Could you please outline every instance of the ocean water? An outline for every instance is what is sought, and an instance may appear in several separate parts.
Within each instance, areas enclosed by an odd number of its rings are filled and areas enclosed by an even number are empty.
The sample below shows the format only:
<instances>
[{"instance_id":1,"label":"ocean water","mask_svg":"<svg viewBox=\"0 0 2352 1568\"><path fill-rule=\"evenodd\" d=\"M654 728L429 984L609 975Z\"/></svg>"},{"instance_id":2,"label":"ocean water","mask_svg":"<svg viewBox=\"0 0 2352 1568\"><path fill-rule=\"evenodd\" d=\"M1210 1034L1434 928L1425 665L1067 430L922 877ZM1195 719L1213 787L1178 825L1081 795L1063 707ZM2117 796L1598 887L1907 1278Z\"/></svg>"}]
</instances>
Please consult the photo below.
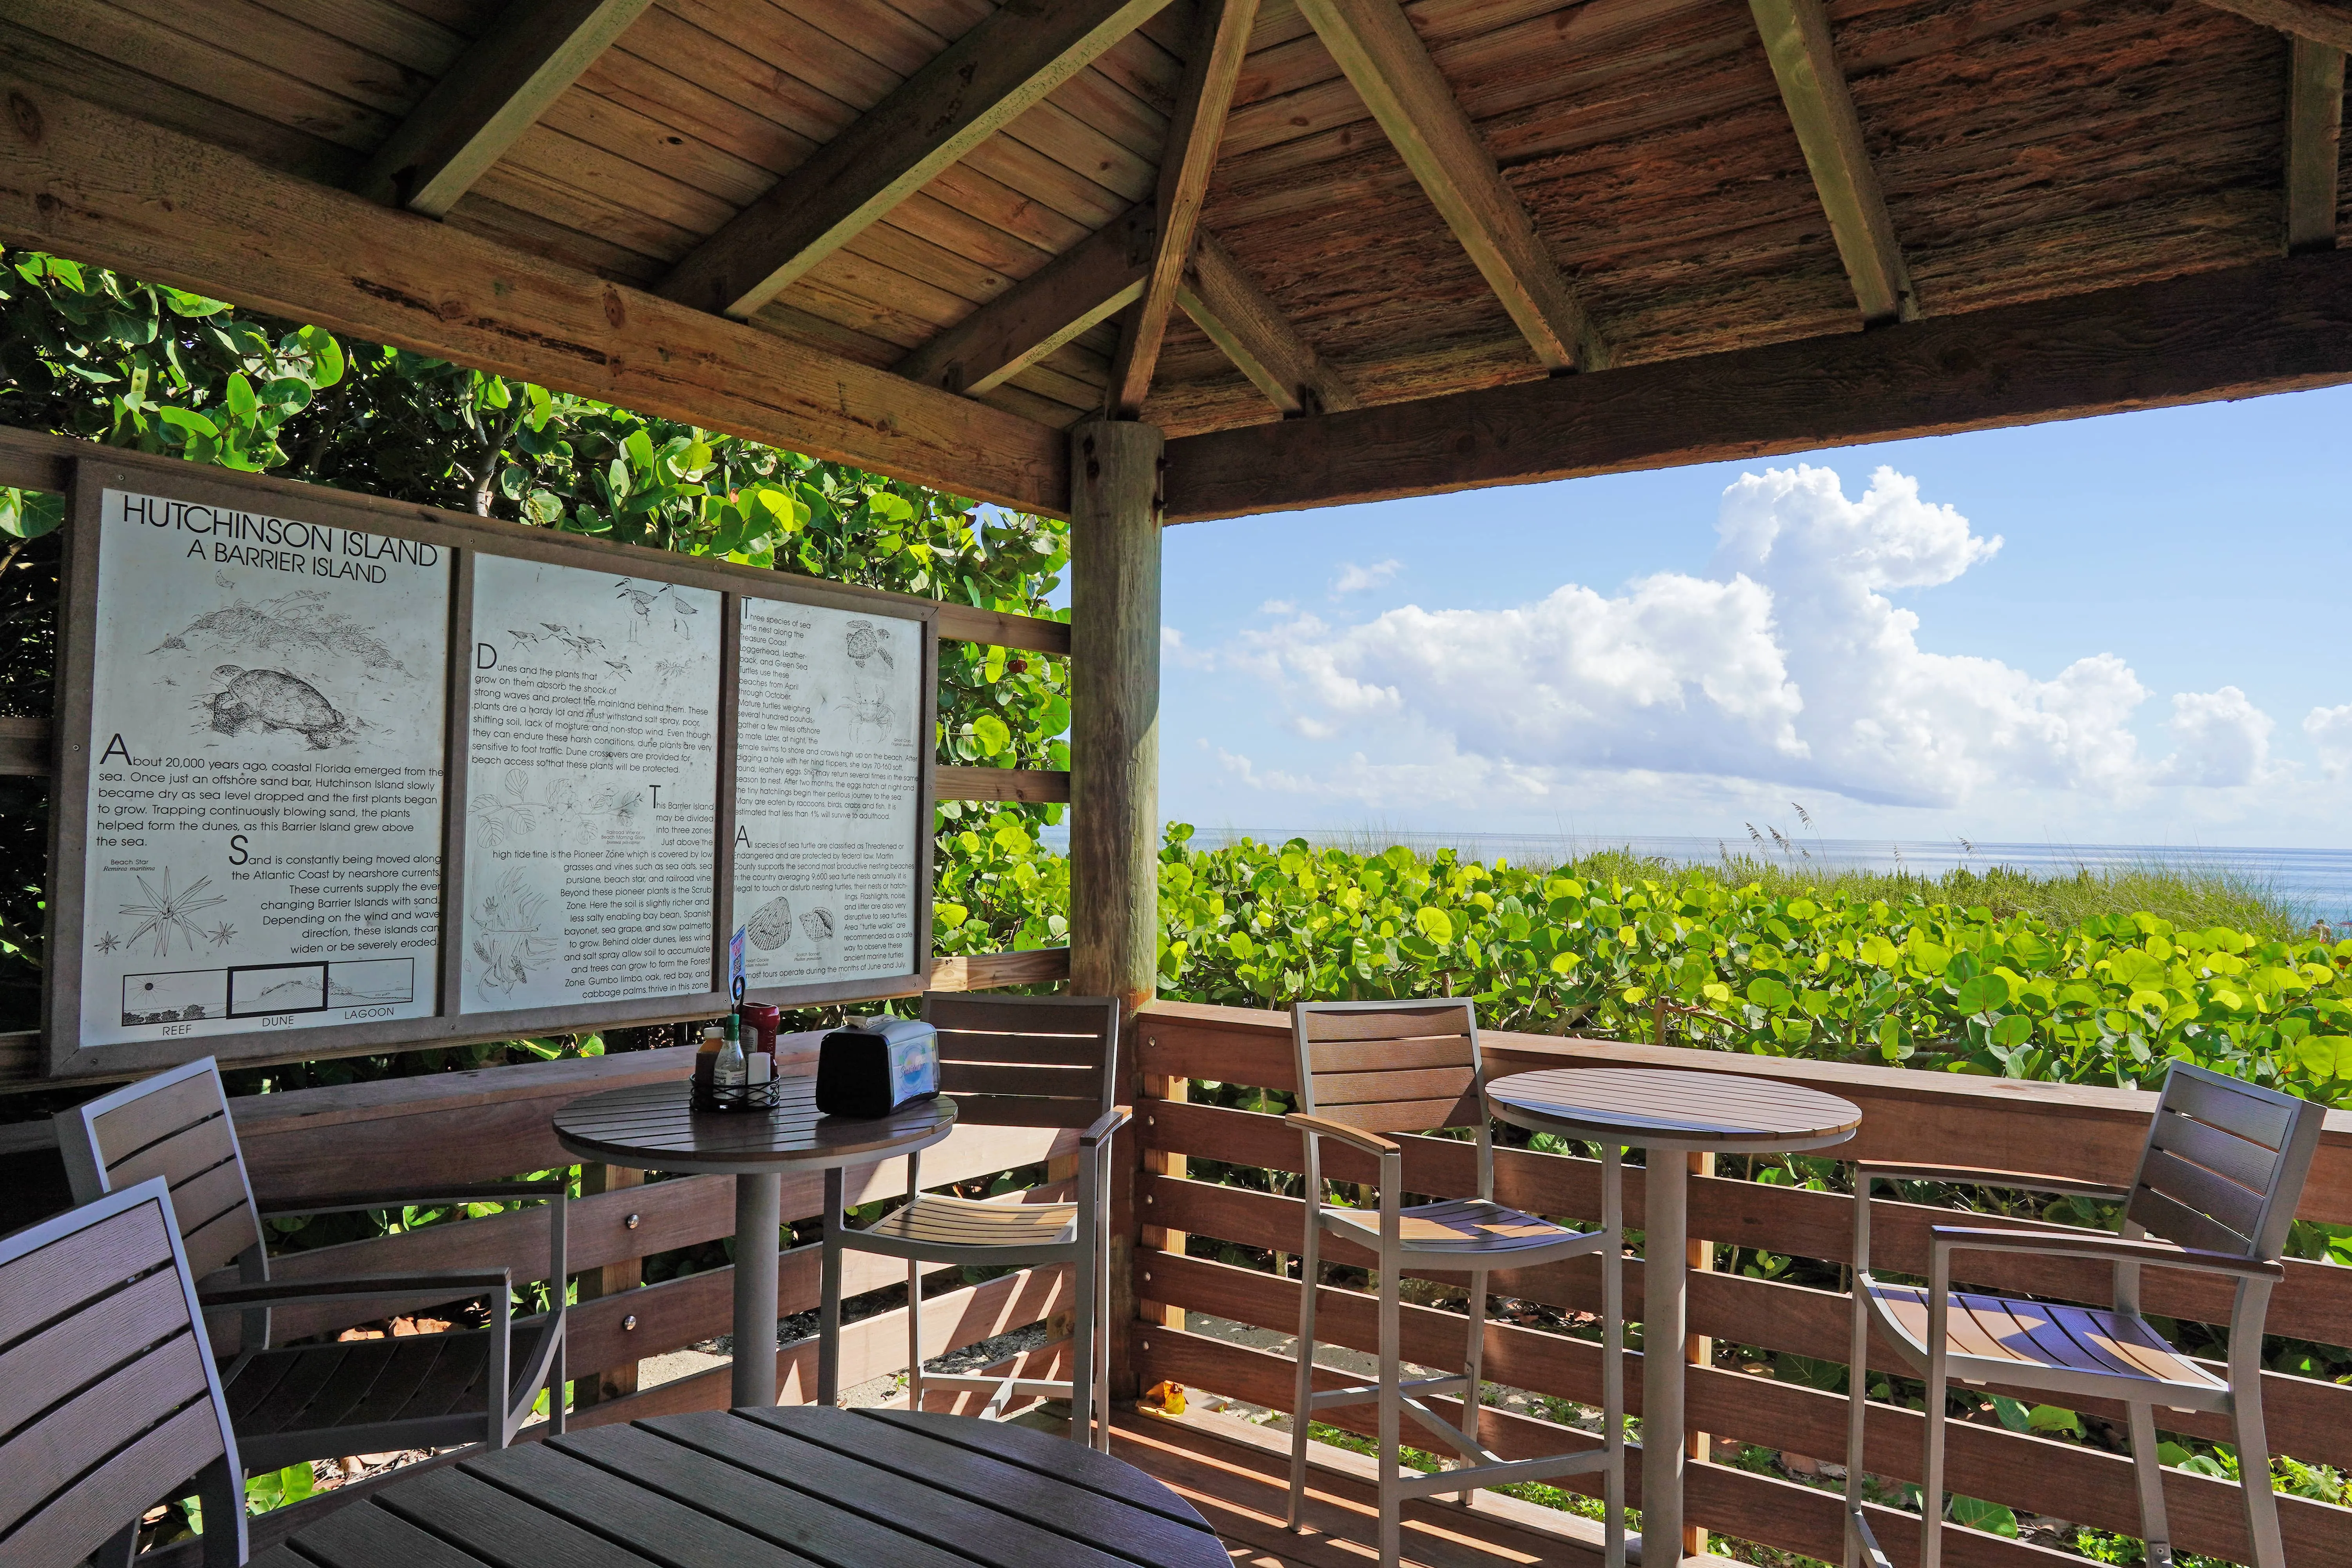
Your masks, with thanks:
<instances>
[{"instance_id":1,"label":"ocean water","mask_svg":"<svg viewBox=\"0 0 2352 1568\"><path fill-rule=\"evenodd\" d=\"M2352 849L2077 844L1795 838L1786 851L1768 838L1760 850L1749 840L1674 837L1591 837L1239 827L1198 830L1193 843L1209 847L1247 838L1276 845L1295 837L1367 853L1398 843L1423 853L1451 847L1465 858L1541 868L1605 848L1625 848L1643 856L1688 864L1743 854L1838 868L1906 869L1932 876L1962 866L1979 871L2000 866L2047 876L2074 871L2161 866L2222 872L2268 889L2303 920L2327 922L2352 936Z\"/></svg>"}]
</instances>

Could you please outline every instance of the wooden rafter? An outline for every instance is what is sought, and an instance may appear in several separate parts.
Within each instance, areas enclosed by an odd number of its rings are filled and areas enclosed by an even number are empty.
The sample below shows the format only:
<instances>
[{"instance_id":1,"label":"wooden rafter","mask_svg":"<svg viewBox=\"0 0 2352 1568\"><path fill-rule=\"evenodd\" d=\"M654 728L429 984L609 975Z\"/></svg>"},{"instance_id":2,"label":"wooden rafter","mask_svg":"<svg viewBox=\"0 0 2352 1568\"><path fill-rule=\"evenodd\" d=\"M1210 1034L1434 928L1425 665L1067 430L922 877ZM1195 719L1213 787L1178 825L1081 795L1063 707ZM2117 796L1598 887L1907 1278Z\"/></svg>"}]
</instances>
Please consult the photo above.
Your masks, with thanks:
<instances>
[{"instance_id":1,"label":"wooden rafter","mask_svg":"<svg viewBox=\"0 0 2352 1568\"><path fill-rule=\"evenodd\" d=\"M509 247L499 243L268 167L237 153L14 75L1 73L0 243L45 249L341 332L869 468L953 493L1056 514L1067 505L1067 446L1059 431Z\"/></svg>"},{"instance_id":2,"label":"wooden rafter","mask_svg":"<svg viewBox=\"0 0 2352 1568\"><path fill-rule=\"evenodd\" d=\"M1149 203L1131 209L1013 288L908 353L894 368L898 374L949 391L976 395L991 390L1076 336L1141 299L1159 235L1155 209Z\"/></svg>"},{"instance_id":3,"label":"wooden rafter","mask_svg":"<svg viewBox=\"0 0 2352 1568\"><path fill-rule=\"evenodd\" d=\"M1862 128L1835 53L1822 0L1749 0L1752 11L1788 112L1866 325L1912 320L1918 314L1911 281L1863 135Z\"/></svg>"},{"instance_id":4,"label":"wooden rafter","mask_svg":"<svg viewBox=\"0 0 2352 1568\"><path fill-rule=\"evenodd\" d=\"M2352 7L2322 0L2206 0L2207 4L2299 37L2329 45L2340 50L2352 50Z\"/></svg>"},{"instance_id":5,"label":"wooden rafter","mask_svg":"<svg viewBox=\"0 0 2352 1568\"><path fill-rule=\"evenodd\" d=\"M1285 416L1345 411L1360 405L1351 385L1322 359L1239 266L1214 235L1202 228L1196 236L1193 260L1177 297L1185 312Z\"/></svg>"},{"instance_id":6,"label":"wooden rafter","mask_svg":"<svg viewBox=\"0 0 2352 1568\"><path fill-rule=\"evenodd\" d=\"M1543 363L1553 371L1603 368L1608 353L1600 334L1538 233L1524 205L1503 179L1495 160L1396 0L1297 0L1297 5Z\"/></svg>"},{"instance_id":7,"label":"wooden rafter","mask_svg":"<svg viewBox=\"0 0 2352 1568\"><path fill-rule=\"evenodd\" d=\"M681 260L659 286L660 293L680 302L737 317L748 316L986 139L1033 107L1163 6L1169 0L1008 0Z\"/></svg>"},{"instance_id":8,"label":"wooden rafter","mask_svg":"<svg viewBox=\"0 0 2352 1568\"><path fill-rule=\"evenodd\" d=\"M1167 519L1182 521L1769 455L2352 383L2352 250L2340 250L1887 327L1629 367L1600 378L1566 377L1180 438L1168 443Z\"/></svg>"},{"instance_id":9,"label":"wooden rafter","mask_svg":"<svg viewBox=\"0 0 2352 1568\"><path fill-rule=\"evenodd\" d=\"M2286 137L2285 244L2290 254L2335 248L2337 239L2340 164L2346 62L2344 50L2299 37L2291 40L2289 108Z\"/></svg>"},{"instance_id":10,"label":"wooden rafter","mask_svg":"<svg viewBox=\"0 0 2352 1568\"><path fill-rule=\"evenodd\" d=\"M537 119L644 11L650 0L509 0L487 34L471 46L375 153L353 184L359 194L436 216L443 216Z\"/></svg>"},{"instance_id":11,"label":"wooden rafter","mask_svg":"<svg viewBox=\"0 0 2352 1568\"><path fill-rule=\"evenodd\" d=\"M1158 241L1141 298L1124 325L1106 395L1106 409L1115 417L1136 418L1149 392L1184 269L1192 257L1193 237L1258 8L1258 0L1201 0L1193 41L1161 159L1157 187Z\"/></svg>"}]
</instances>

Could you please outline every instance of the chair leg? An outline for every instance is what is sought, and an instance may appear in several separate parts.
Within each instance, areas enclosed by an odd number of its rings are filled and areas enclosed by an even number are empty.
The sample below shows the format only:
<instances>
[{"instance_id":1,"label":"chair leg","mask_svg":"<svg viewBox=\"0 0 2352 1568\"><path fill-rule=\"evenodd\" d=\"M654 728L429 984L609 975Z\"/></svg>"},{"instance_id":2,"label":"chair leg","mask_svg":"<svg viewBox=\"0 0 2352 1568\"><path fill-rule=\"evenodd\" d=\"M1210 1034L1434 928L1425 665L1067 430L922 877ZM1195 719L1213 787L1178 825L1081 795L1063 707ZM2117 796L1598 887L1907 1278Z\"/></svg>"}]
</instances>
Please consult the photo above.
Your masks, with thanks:
<instances>
[{"instance_id":1,"label":"chair leg","mask_svg":"<svg viewBox=\"0 0 2352 1568\"><path fill-rule=\"evenodd\" d=\"M1944 1464L1947 1384L1946 1358L1940 1321L1932 1329L1923 1412L1926 1417L1921 1497L1922 1530L1920 1568L1939 1568L1943 1501L1942 1481Z\"/></svg>"},{"instance_id":2,"label":"chair leg","mask_svg":"<svg viewBox=\"0 0 2352 1568\"><path fill-rule=\"evenodd\" d=\"M1864 1503L1867 1424L1869 1315L1863 1274L1857 1269L1853 1275L1853 1297L1849 1362L1849 1394L1843 1505L1846 1511L1844 1568L1868 1568L1858 1518Z\"/></svg>"},{"instance_id":3,"label":"chair leg","mask_svg":"<svg viewBox=\"0 0 2352 1568\"><path fill-rule=\"evenodd\" d=\"M2253 1568L2286 1568L2278 1511L2269 1475L2269 1457L2259 1388L2242 1390L2235 1394L2232 1422L2239 1458L2240 1474L2252 1548Z\"/></svg>"},{"instance_id":4,"label":"chair leg","mask_svg":"<svg viewBox=\"0 0 2352 1568\"><path fill-rule=\"evenodd\" d=\"M203 1539L203 1568L242 1568L249 1555L243 1476L224 1458L209 1465L197 1476L198 1492L207 1527Z\"/></svg>"},{"instance_id":5,"label":"chair leg","mask_svg":"<svg viewBox=\"0 0 2352 1568\"><path fill-rule=\"evenodd\" d=\"M1076 1263L1072 1344L1070 1353L1072 1385L1069 1422L1069 1440L1091 1447L1095 1443L1092 1423L1095 1390L1093 1382L1096 1362L1096 1337L1098 1328L1107 1331L1108 1324L1097 1324L1096 1310L1097 1263L1091 1222L1087 1224L1086 1244L1080 1248Z\"/></svg>"},{"instance_id":6,"label":"chair leg","mask_svg":"<svg viewBox=\"0 0 2352 1568\"><path fill-rule=\"evenodd\" d=\"M1401 1380L1401 1275L1392 1258L1382 1258L1378 1302L1378 1447L1379 1568L1398 1568L1401 1556L1401 1500L1396 1481L1400 1461L1402 1406Z\"/></svg>"},{"instance_id":7,"label":"chair leg","mask_svg":"<svg viewBox=\"0 0 2352 1568\"><path fill-rule=\"evenodd\" d=\"M921 1412L924 1398L921 1341L922 1296L919 1261L909 1258L908 1261L908 1385L910 1411Z\"/></svg>"},{"instance_id":8,"label":"chair leg","mask_svg":"<svg viewBox=\"0 0 2352 1568\"><path fill-rule=\"evenodd\" d=\"M547 1386L549 1394L551 1431L553 1435L562 1435L566 1429L566 1398L568 1375L566 1324L559 1308L558 1321L549 1331L557 1335L557 1342L551 1363Z\"/></svg>"},{"instance_id":9,"label":"chair leg","mask_svg":"<svg viewBox=\"0 0 2352 1568\"><path fill-rule=\"evenodd\" d=\"M817 1404L829 1406L838 1404L838 1389L843 1272L841 1246L843 1173L839 1168L824 1171L821 1246L821 1289Z\"/></svg>"},{"instance_id":10,"label":"chair leg","mask_svg":"<svg viewBox=\"0 0 2352 1568\"><path fill-rule=\"evenodd\" d=\"M2128 1425L2147 1568L2170 1568L2172 1559L2163 1489L2161 1468L2152 1405L2133 1403L2128 1409ZM2267 1479L2267 1457L2263 1465Z\"/></svg>"},{"instance_id":11,"label":"chair leg","mask_svg":"<svg viewBox=\"0 0 2352 1568\"><path fill-rule=\"evenodd\" d=\"M1482 1269L1472 1272L1467 1317L1467 1339L1464 1369L1466 1377L1461 1428L1474 1443L1482 1443L1483 1414L1482 1391L1483 1355L1486 1301L1487 1272ZM1457 1502L1465 1508L1471 1503L1475 1489L1466 1489L1456 1496Z\"/></svg>"},{"instance_id":12,"label":"chair leg","mask_svg":"<svg viewBox=\"0 0 2352 1568\"><path fill-rule=\"evenodd\" d=\"M1100 1216L1097 1241L1099 1266L1097 1280L1097 1316L1095 1389L1099 1451L1107 1455L1111 1453L1110 1342L1113 1328L1110 1313L1110 1277L1112 1254L1109 1224L1109 1205L1099 1195L1108 1190L1108 1179L1097 1184L1097 1209Z\"/></svg>"},{"instance_id":13,"label":"chair leg","mask_svg":"<svg viewBox=\"0 0 2352 1568\"><path fill-rule=\"evenodd\" d=\"M1319 1271L1319 1227L1311 1200L1307 1209L1307 1228L1300 1256L1301 1286L1287 1525L1293 1531L1303 1530L1308 1437L1311 1422L1317 1298Z\"/></svg>"}]
</instances>

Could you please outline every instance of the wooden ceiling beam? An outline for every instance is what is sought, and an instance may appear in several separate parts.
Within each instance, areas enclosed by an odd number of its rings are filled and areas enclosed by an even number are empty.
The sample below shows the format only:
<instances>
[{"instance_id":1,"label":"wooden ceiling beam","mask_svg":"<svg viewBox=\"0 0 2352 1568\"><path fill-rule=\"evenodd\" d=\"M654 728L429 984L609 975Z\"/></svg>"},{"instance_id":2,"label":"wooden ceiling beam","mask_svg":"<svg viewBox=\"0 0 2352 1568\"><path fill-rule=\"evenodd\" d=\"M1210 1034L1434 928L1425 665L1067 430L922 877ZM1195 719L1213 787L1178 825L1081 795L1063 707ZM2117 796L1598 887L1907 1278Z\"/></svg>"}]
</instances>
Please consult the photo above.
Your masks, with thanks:
<instances>
[{"instance_id":1,"label":"wooden ceiling beam","mask_svg":"<svg viewBox=\"0 0 2352 1568\"><path fill-rule=\"evenodd\" d=\"M747 317L983 141L1032 108L1161 8L1169 0L1008 0L684 258L657 288L667 299L735 317Z\"/></svg>"},{"instance_id":2,"label":"wooden ceiling beam","mask_svg":"<svg viewBox=\"0 0 2352 1568\"><path fill-rule=\"evenodd\" d=\"M1548 370L1603 369L1609 361L1602 338L1539 236L1525 206L1503 179L1495 159L1395 0L1296 0L1303 14Z\"/></svg>"},{"instance_id":3,"label":"wooden ceiling beam","mask_svg":"<svg viewBox=\"0 0 2352 1568\"><path fill-rule=\"evenodd\" d=\"M1843 70L1838 64L1822 0L1750 0L1751 10L1865 325L1913 320L1918 315L1914 290Z\"/></svg>"},{"instance_id":4,"label":"wooden ceiling beam","mask_svg":"<svg viewBox=\"0 0 2352 1568\"><path fill-rule=\"evenodd\" d=\"M240 154L6 72L0 79L0 243L44 249L343 333L880 472L914 483L1024 510L1063 514L1069 500L1066 437L1046 426L803 346L257 163Z\"/></svg>"},{"instance_id":5,"label":"wooden ceiling beam","mask_svg":"<svg viewBox=\"0 0 2352 1568\"><path fill-rule=\"evenodd\" d=\"M373 156L353 183L358 194L437 217L445 215L509 148L646 9L650 0L509 0L486 34L467 48Z\"/></svg>"},{"instance_id":6,"label":"wooden ceiling beam","mask_svg":"<svg viewBox=\"0 0 2352 1568\"><path fill-rule=\"evenodd\" d=\"M2291 40L2290 82L2285 167L2285 244L2289 255L2332 248L2337 244L2341 146L2346 64L2345 50L2298 37Z\"/></svg>"},{"instance_id":7,"label":"wooden ceiling beam","mask_svg":"<svg viewBox=\"0 0 2352 1568\"><path fill-rule=\"evenodd\" d=\"M1192 254L1194 234L1258 9L1258 0L1201 0L1192 43L1160 165L1156 195L1158 241L1141 299L1123 325L1106 394L1106 409L1112 418L1136 419L1148 395L1183 274Z\"/></svg>"},{"instance_id":8,"label":"wooden ceiling beam","mask_svg":"<svg viewBox=\"0 0 2352 1568\"><path fill-rule=\"evenodd\" d=\"M2339 250L1853 332L1616 369L1605 376L1560 378L1178 438L1167 446L1166 518L1184 521L1780 454L2352 383L2352 250Z\"/></svg>"},{"instance_id":9,"label":"wooden ceiling beam","mask_svg":"<svg viewBox=\"0 0 2352 1568\"><path fill-rule=\"evenodd\" d=\"M2325 0L2204 0L2207 4L2289 34L2343 50L2352 51L2352 7Z\"/></svg>"},{"instance_id":10,"label":"wooden ceiling beam","mask_svg":"<svg viewBox=\"0 0 2352 1568\"><path fill-rule=\"evenodd\" d=\"M1142 298L1160 233L1155 207L1146 203L1133 208L1003 294L908 353L894 368L896 374L953 393L977 395L994 388L1026 366Z\"/></svg>"},{"instance_id":11,"label":"wooden ceiling beam","mask_svg":"<svg viewBox=\"0 0 2352 1568\"><path fill-rule=\"evenodd\" d=\"M1188 315L1285 416L1353 410L1360 402L1350 384L1318 356L1276 306L1241 268L1213 234L1202 228L1196 236L1193 260L1180 287L1177 300Z\"/></svg>"}]
</instances>

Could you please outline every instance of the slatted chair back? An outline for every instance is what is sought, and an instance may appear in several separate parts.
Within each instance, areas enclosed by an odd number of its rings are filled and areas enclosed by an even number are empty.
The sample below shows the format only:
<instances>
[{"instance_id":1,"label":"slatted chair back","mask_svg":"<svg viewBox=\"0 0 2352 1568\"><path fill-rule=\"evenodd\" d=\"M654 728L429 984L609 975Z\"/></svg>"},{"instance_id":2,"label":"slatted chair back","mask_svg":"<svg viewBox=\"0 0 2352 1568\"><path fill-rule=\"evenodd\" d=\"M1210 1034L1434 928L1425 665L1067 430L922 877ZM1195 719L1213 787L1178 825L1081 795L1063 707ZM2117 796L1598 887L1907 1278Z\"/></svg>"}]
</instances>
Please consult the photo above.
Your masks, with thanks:
<instances>
[{"instance_id":1,"label":"slatted chair back","mask_svg":"<svg viewBox=\"0 0 2352 1568\"><path fill-rule=\"evenodd\" d=\"M2279 1259L2322 1130L2326 1107L2176 1060L2171 1066L2126 1208L2126 1222L2176 1245L2269 1261Z\"/></svg>"},{"instance_id":2,"label":"slatted chair back","mask_svg":"<svg viewBox=\"0 0 2352 1568\"><path fill-rule=\"evenodd\" d=\"M189 1266L198 1279L244 1259L252 1279L267 1279L261 1229L224 1088L214 1058L206 1058L136 1082L56 1116L58 1140L76 1202L86 1203L154 1176L168 1183Z\"/></svg>"},{"instance_id":3,"label":"slatted chair back","mask_svg":"<svg viewBox=\"0 0 2352 1568\"><path fill-rule=\"evenodd\" d=\"M1481 1092L1484 1079L1474 1004L1467 999L1298 1003L1293 1007L1300 1110L1375 1133L1416 1132L1457 1126L1476 1127L1485 1137L1488 1124Z\"/></svg>"},{"instance_id":4,"label":"slatted chair back","mask_svg":"<svg viewBox=\"0 0 2352 1568\"><path fill-rule=\"evenodd\" d=\"M939 1030L941 1091L957 1102L960 1123L1085 1129L1112 1109L1116 1101L1118 1005L1114 997L997 997L932 992L923 997L923 1016Z\"/></svg>"},{"instance_id":5,"label":"slatted chair back","mask_svg":"<svg viewBox=\"0 0 2352 1568\"><path fill-rule=\"evenodd\" d=\"M0 1568L59 1568L112 1542L109 1556L129 1561L125 1534L156 1501L182 1494L192 1479L204 1488L206 1568L244 1563L246 1544L241 1470L221 1385L205 1341L189 1269L164 1181L153 1177L0 1240Z\"/></svg>"}]
</instances>

